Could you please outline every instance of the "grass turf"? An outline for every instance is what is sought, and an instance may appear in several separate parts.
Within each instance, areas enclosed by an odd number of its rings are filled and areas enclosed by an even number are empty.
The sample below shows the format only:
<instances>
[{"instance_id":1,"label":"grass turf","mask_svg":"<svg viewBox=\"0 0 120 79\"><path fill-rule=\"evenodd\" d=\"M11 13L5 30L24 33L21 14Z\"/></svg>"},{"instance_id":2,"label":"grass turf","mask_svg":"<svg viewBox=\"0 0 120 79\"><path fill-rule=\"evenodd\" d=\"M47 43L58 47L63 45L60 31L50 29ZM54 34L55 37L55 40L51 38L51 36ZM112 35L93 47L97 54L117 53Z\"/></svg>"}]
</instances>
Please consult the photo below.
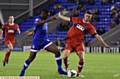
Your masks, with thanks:
<instances>
[{"instance_id":1,"label":"grass turf","mask_svg":"<svg viewBox=\"0 0 120 79\"><path fill-rule=\"evenodd\" d=\"M94 53L90 54L86 54L85 57L85 65L82 74L85 76L82 78L73 78L75 79L120 79L120 54L103 54ZM41 78L42 79L69 79L65 76L60 76L57 72L56 63L54 57L54 55L47 52L39 52L36 58L27 70L26 72L26 76L40 76ZM8 64L4 67L3 68L2 63L3 53L0 52L0 60L1 58L0 67L0 76L18 76L22 67L24 62L29 55L29 53L17 52L13 52L10 59L9 64ZM77 69L78 62L78 58L75 53L72 53L69 59L70 63L70 68L73 69Z\"/></svg>"}]
</instances>

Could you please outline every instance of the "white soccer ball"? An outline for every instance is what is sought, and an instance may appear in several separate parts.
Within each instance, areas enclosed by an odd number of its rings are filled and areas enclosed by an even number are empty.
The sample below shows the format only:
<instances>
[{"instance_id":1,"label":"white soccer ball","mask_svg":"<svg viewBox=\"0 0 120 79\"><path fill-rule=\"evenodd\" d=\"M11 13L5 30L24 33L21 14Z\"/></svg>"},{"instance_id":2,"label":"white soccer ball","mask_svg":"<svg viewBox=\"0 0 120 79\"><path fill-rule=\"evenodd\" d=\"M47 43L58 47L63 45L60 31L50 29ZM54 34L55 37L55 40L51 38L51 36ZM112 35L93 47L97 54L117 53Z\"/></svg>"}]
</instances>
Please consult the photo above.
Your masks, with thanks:
<instances>
[{"instance_id":1,"label":"white soccer ball","mask_svg":"<svg viewBox=\"0 0 120 79\"><path fill-rule=\"evenodd\" d=\"M77 77L77 71L75 70L68 70L67 75L68 77L72 78Z\"/></svg>"}]
</instances>

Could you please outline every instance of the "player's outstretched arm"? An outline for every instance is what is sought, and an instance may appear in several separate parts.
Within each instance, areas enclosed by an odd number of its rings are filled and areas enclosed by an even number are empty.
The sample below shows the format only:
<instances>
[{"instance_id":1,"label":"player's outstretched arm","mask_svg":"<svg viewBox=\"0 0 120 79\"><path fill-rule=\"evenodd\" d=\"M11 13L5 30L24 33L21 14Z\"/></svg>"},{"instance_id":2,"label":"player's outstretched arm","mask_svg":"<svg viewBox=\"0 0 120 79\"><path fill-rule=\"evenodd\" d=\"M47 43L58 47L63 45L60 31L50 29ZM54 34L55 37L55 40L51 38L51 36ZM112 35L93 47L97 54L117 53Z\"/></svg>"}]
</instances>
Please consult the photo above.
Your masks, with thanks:
<instances>
[{"instance_id":1,"label":"player's outstretched arm","mask_svg":"<svg viewBox=\"0 0 120 79\"><path fill-rule=\"evenodd\" d=\"M100 35L96 34L95 36L97 40L101 43L106 47L109 48L110 47L103 39Z\"/></svg>"},{"instance_id":2,"label":"player's outstretched arm","mask_svg":"<svg viewBox=\"0 0 120 79\"><path fill-rule=\"evenodd\" d=\"M47 22L49 22L55 20L56 20L56 16L52 16L50 17L45 20L37 20L36 19L35 24L43 24Z\"/></svg>"},{"instance_id":3,"label":"player's outstretched arm","mask_svg":"<svg viewBox=\"0 0 120 79\"><path fill-rule=\"evenodd\" d=\"M69 21L70 21L70 17L65 16L60 13L62 12L59 12L58 15L58 17L62 19L62 20Z\"/></svg>"},{"instance_id":4,"label":"player's outstretched arm","mask_svg":"<svg viewBox=\"0 0 120 79\"><path fill-rule=\"evenodd\" d=\"M30 30L23 33L22 34L29 36L33 35L34 31L34 28Z\"/></svg>"},{"instance_id":5,"label":"player's outstretched arm","mask_svg":"<svg viewBox=\"0 0 120 79\"><path fill-rule=\"evenodd\" d=\"M24 34L28 36L29 36L33 35L33 31L27 31L22 34Z\"/></svg>"},{"instance_id":6,"label":"player's outstretched arm","mask_svg":"<svg viewBox=\"0 0 120 79\"><path fill-rule=\"evenodd\" d=\"M52 16L50 17L43 21L48 22L53 21L57 19L56 16Z\"/></svg>"}]
</instances>

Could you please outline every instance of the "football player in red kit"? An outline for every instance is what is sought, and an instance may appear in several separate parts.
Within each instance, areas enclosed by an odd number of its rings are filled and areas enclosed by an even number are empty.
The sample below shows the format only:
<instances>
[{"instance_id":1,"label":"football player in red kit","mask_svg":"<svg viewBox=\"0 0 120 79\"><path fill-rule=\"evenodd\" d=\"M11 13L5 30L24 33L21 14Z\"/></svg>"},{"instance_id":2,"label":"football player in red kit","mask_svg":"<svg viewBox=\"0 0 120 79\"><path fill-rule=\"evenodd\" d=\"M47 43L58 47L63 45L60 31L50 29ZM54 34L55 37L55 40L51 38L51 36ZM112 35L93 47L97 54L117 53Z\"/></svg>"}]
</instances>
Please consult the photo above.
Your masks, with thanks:
<instances>
[{"instance_id":1,"label":"football player in red kit","mask_svg":"<svg viewBox=\"0 0 120 79\"><path fill-rule=\"evenodd\" d=\"M14 22L14 16L9 16L8 18L8 22L7 23L3 25L3 29L4 39L5 44L7 48L6 51L3 61L3 66L7 65L5 64L8 63L11 52L13 49L15 42L15 35L17 31L20 35L20 32L19 25L15 23Z\"/></svg>"},{"instance_id":2,"label":"football player in red kit","mask_svg":"<svg viewBox=\"0 0 120 79\"><path fill-rule=\"evenodd\" d=\"M92 24L90 23L91 17L92 19L93 13L90 11L86 11L83 18L77 17L69 17L62 15L59 11L58 17L64 20L64 21L68 21L73 23L73 25L69 30L67 34L67 38L65 43L64 58L64 64L67 71L68 67L68 58L72 50L75 50L77 55L78 55L79 59L79 62L77 72L77 76L79 76L83 68L84 62L85 47L84 42L84 32L85 30L92 35L94 35L98 41L102 43L105 47L109 47L109 45L105 43L105 42L101 36L97 34L96 30Z\"/></svg>"}]
</instances>

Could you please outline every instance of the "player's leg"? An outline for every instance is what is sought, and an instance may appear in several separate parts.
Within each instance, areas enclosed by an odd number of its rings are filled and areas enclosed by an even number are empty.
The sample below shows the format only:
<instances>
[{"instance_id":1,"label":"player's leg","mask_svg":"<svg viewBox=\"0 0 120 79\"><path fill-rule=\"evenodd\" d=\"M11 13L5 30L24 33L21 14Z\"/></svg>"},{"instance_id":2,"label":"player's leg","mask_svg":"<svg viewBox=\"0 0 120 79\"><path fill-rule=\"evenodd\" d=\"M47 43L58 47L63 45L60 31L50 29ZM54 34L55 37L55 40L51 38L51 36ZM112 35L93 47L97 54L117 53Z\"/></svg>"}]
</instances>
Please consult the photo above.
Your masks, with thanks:
<instances>
[{"instance_id":1,"label":"player's leg","mask_svg":"<svg viewBox=\"0 0 120 79\"><path fill-rule=\"evenodd\" d=\"M31 51L29 56L27 60L25 60L24 65L21 71L20 76L24 76L26 70L32 61L35 59L37 52L33 51Z\"/></svg>"},{"instance_id":2,"label":"player's leg","mask_svg":"<svg viewBox=\"0 0 120 79\"><path fill-rule=\"evenodd\" d=\"M84 56L85 52L83 51L78 51L77 54L79 58L79 62L77 72L77 76L79 76L83 68L84 64Z\"/></svg>"},{"instance_id":3,"label":"player's leg","mask_svg":"<svg viewBox=\"0 0 120 79\"><path fill-rule=\"evenodd\" d=\"M63 51L64 53L64 58L63 56L64 61L64 65L66 70L68 69L68 64L69 66L68 62L68 58L70 54L73 49L73 45L71 44L75 44L73 43L75 42L69 39L67 39L65 43L65 50Z\"/></svg>"},{"instance_id":4,"label":"player's leg","mask_svg":"<svg viewBox=\"0 0 120 79\"><path fill-rule=\"evenodd\" d=\"M77 72L78 73L77 76L79 76L83 68L84 64L84 57L85 51L85 47L83 42L76 44L78 45L75 49L77 52L77 54L79 58L79 60Z\"/></svg>"},{"instance_id":5,"label":"player's leg","mask_svg":"<svg viewBox=\"0 0 120 79\"><path fill-rule=\"evenodd\" d=\"M56 45L50 42L51 43L47 44L46 48L45 46L45 50L46 50L55 54L55 58L58 68L58 72L59 74L63 74L67 75L67 72L63 71L62 66L62 58L60 52L60 51Z\"/></svg>"},{"instance_id":6,"label":"player's leg","mask_svg":"<svg viewBox=\"0 0 120 79\"><path fill-rule=\"evenodd\" d=\"M68 62L68 58L71 52L70 50L66 49L62 52L64 52L64 58L63 56L64 61L64 65L66 70L68 70L68 66L69 66Z\"/></svg>"},{"instance_id":7,"label":"player's leg","mask_svg":"<svg viewBox=\"0 0 120 79\"><path fill-rule=\"evenodd\" d=\"M31 48L29 57L28 57L26 61L25 59L24 65L21 71L20 76L24 76L26 70L30 64L35 58L38 51L39 49L40 51L40 42L39 42L35 40L33 40L32 47Z\"/></svg>"},{"instance_id":8,"label":"player's leg","mask_svg":"<svg viewBox=\"0 0 120 79\"><path fill-rule=\"evenodd\" d=\"M9 41L10 42L6 43L7 48L5 54L3 61L3 66L7 65L5 64L8 63L11 52L13 49L13 44Z\"/></svg>"}]
</instances>

